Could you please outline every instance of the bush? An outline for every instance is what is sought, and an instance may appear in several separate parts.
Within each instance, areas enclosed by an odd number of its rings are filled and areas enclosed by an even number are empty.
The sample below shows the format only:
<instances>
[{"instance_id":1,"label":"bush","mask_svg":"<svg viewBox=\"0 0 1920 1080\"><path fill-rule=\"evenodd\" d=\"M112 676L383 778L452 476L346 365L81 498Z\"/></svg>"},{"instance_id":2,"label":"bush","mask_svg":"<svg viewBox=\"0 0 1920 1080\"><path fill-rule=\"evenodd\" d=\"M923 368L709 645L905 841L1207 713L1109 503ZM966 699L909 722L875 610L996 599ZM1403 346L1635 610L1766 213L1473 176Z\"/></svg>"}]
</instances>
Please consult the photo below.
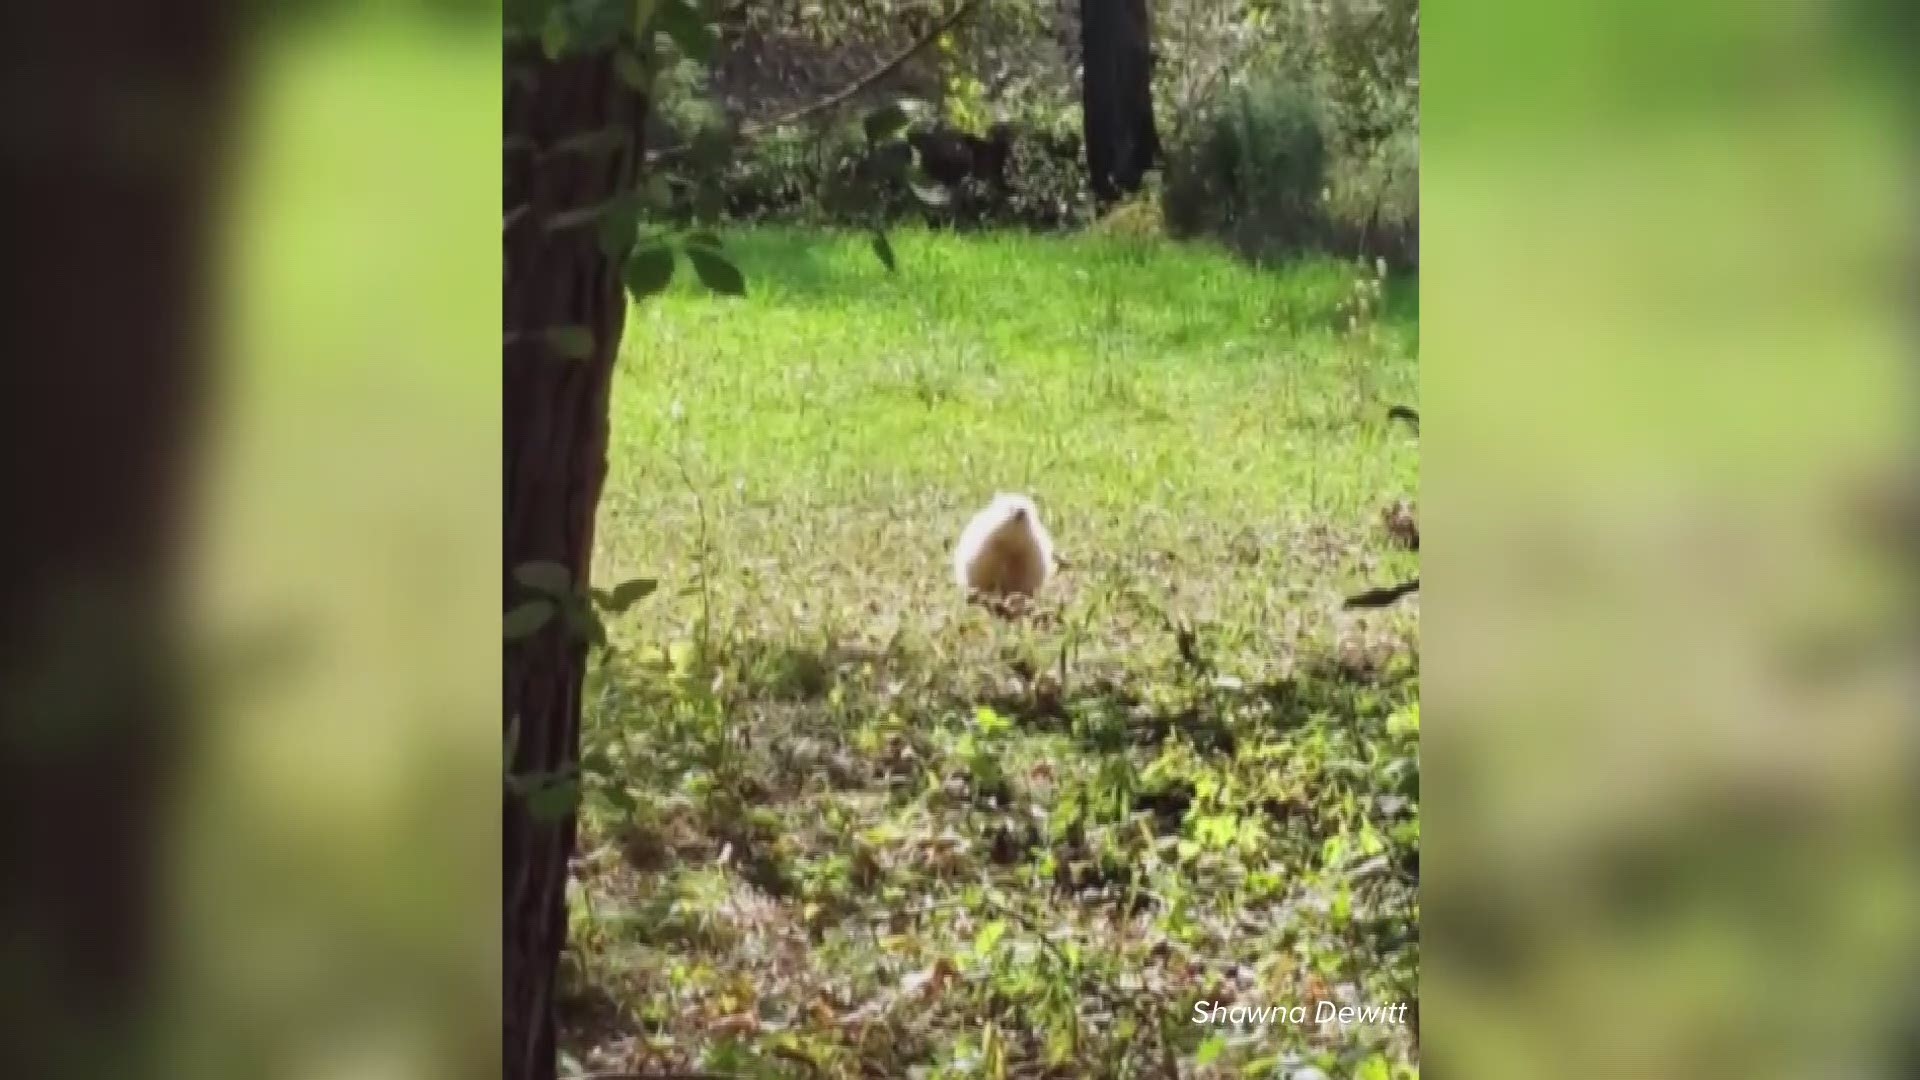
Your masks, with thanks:
<instances>
[{"instance_id":1,"label":"bush","mask_svg":"<svg viewBox=\"0 0 1920 1080\"><path fill-rule=\"evenodd\" d=\"M1012 223L1041 230L1078 228L1091 221L1094 208L1078 131L1063 128L1055 130L1023 130L1015 137L1008 165L1008 195L1003 217Z\"/></svg>"},{"instance_id":2,"label":"bush","mask_svg":"<svg viewBox=\"0 0 1920 1080\"><path fill-rule=\"evenodd\" d=\"M1381 141L1367 155L1338 155L1330 166L1326 209L1333 245L1342 252L1384 257L1396 267L1418 266L1419 142L1417 130L1402 130Z\"/></svg>"},{"instance_id":3,"label":"bush","mask_svg":"<svg viewBox=\"0 0 1920 1080\"><path fill-rule=\"evenodd\" d=\"M1419 85L1419 0L1159 0L1155 13L1156 46L1162 61L1155 68L1155 100L1168 157L1170 223L1178 233L1215 235L1254 255L1270 257L1305 247L1407 267L1417 264ZM1324 178L1316 192L1302 174L1280 188L1293 194L1292 212L1266 203L1253 212L1219 202L1223 181L1201 166L1224 143L1250 142L1256 150L1286 138L1234 139L1231 134L1250 97L1258 113L1265 98L1291 99L1319 130Z\"/></svg>"},{"instance_id":4,"label":"bush","mask_svg":"<svg viewBox=\"0 0 1920 1080\"><path fill-rule=\"evenodd\" d=\"M1165 218L1170 232L1177 236L1215 235L1253 256L1271 257L1311 246L1322 238L1322 199L1328 175L1328 141L1322 111L1310 89L1291 79L1274 78L1225 91L1225 100L1195 125L1193 134L1166 148Z\"/></svg>"},{"instance_id":5,"label":"bush","mask_svg":"<svg viewBox=\"0 0 1920 1080\"><path fill-rule=\"evenodd\" d=\"M810 127L782 130L742 144L717 180L723 192L729 216L739 221L783 218L804 220L831 219L824 206L834 178L851 170L852 164L865 150L865 141L857 130L839 126L827 128Z\"/></svg>"},{"instance_id":6,"label":"bush","mask_svg":"<svg viewBox=\"0 0 1920 1080\"><path fill-rule=\"evenodd\" d=\"M892 173L882 156L909 153L904 146L876 153L857 122L786 128L740 142L730 157L706 169L682 162L679 173L692 187L712 189L729 219L863 227L876 221L924 220L930 223L966 227L1018 226L1040 230L1081 227L1090 219L1090 198L1077 142L1064 134L1008 128L1004 162L996 174L988 163L973 156L982 141L949 126L915 125L908 133L920 143L922 156L934 152L941 162L925 175L942 177L948 201L940 206L923 205L899 176L873 182Z\"/></svg>"},{"instance_id":7,"label":"bush","mask_svg":"<svg viewBox=\"0 0 1920 1080\"><path fill-rule=\"evenodd\" d=\"M1155 0L1155 109L1164 150L1165 222L1172 235L1217 237L1248 256L1266 259L1310 249L1389 260L1395 267L1417 264L1418 140L1418 0ZM944 225L1076 230L1094 219L1079 138L1077 4L1048 0L995 0L862 95L797 127L738 141L732 161L677 161L675 169L703 206L736 218L859 226L874 220L927 220ZM913 41L932 9L891 0L852 0L835 4L730 6L717 67L673 66L658 81L653 148L689 143L698 132L778 115L830 96ZM1015 135L999 166L951 185L945 205L928 209L900 182L885 184L879 207L838 197L842 181L875 173L858 121L865 109L898 96L930 105L927 124L977 141L1008 124Z\"/></svg>"}]
</instances>

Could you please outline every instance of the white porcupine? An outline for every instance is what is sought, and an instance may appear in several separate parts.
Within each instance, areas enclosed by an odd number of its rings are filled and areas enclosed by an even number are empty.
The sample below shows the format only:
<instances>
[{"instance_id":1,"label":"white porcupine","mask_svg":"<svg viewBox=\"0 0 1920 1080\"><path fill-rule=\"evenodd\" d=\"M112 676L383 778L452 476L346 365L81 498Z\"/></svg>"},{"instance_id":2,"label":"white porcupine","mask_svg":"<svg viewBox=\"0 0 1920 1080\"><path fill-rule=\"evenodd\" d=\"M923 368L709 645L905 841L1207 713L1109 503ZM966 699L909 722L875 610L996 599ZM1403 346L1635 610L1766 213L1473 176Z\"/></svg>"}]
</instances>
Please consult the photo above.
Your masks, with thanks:
<instances>
[{"instance_id":1,"label":"white porcupine","mask_svg":"<svg viewBox=\"0 0 1920 1080\"><path fill-rule=\"evenodd\" d=\"M1046 584L1058 566L1052 538L1040 521L1034 502L1024 495L1000 493L968 523L956 547L953 564L955 581L971 595L985 598L1032 597Z\"/></svg>"}]
</instances>

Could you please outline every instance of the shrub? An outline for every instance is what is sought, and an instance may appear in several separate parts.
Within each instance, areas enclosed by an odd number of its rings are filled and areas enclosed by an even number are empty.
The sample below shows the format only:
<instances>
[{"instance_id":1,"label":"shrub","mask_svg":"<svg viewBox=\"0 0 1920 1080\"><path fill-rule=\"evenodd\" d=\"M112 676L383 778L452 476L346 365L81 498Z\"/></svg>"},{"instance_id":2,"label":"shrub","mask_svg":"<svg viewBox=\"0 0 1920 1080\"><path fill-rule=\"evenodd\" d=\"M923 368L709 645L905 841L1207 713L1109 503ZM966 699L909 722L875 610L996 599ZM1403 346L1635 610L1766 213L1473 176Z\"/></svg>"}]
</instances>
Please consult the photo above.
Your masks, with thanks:
<instances>
[{"instance_id":1,"label":"shrub","mask_svg":"<svg viewBox=\"0 0 1920 1080\"><path fill-rule=\"evenodd\" d=\"M1387 137L1365 154L1337 155L1329 169L1326 211L1334 244L1341 252L1383 256L1396 266L1416 266L1418 261L1419 195L1419 140L1417 130L1404 130Z\"/></svg>"},{"instance_id":2,"label":"shrub","mask_svg":"<svg viewBox=\"0 0 1920 1080\"><path fill-rule=\"evenodd\" d=\"M843 126L823 128L805 127L781 130L742 144L717 180L724 192L729 215L737 220L831 217L824 211L833 178L849 172L866 146L858 131Z\"/></svg>"},{"instance_id":3,"label":"shrub","mask_svg":"<svg viewBox=\"0 0 1920 1080\"><path fill-rule=\"evenodd\" d=\"M1217 235L1251 256L1274 256L1306 247L1320 239L1321 200L1328 172L1328 146L1323 113L1310 89L1292 79L1272 78L1225 91L1224 101L1193 126L1193 133L1167 148L1165 211L1168 228L1175 236Z\"/></svg>"},{"instance_id":4,"label":"shrub","mask_svg":"<svg viewBox=\"0 0 1920 1080\"><path fill-rule=\"evenodd\" d=\"M1091 193L1078 131L1064 128L1053 130L1022 130L1015 136L1008 164L1008 191L1005 218L1033 229L1077 228L1090 222L1093 213Z\"/></svg>"},{"instance_id":5,"label":"shrub","mask_svg":"<svg viewBox=\"0 0 1920 1080\"><path fill-rule=\"evenodd\" d=\"M1043 230L1079 227L1091 217L1085 167L1078 155L1078 142L1062 134L1010 128L1001 184L992 180L990 167L965 156L975 151L960 142L972 137L946 125L934 130L917 125L910 131L926 153L939 141L959 157L945 162L932 175L958 172L946 186L948 201L939 207L921 204L899 178L870 182L891 172L871 147L858 124L839 123L783 129L739 142L731 157L710 170L683 163L681 173L691 184L716 190L729 218L739 221L779 221L862 227L877 218L890 222L912 219L969 227L1014 225ZM976 169L987 170L979 175L960 175ZM904 147L883 153L908 153Z\"/></svg>"}]
</instances>

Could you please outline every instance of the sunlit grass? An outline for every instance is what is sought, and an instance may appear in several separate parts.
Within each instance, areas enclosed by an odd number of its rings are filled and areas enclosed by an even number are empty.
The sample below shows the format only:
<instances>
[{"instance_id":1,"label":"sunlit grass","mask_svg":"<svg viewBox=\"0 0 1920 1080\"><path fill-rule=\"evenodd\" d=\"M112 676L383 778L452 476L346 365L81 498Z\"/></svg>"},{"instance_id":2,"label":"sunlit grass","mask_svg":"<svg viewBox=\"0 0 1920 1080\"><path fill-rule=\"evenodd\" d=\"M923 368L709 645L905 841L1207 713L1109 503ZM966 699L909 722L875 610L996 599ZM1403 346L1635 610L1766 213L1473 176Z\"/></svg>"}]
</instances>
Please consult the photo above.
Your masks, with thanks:
<instances>
[{"instance_id":1,"label":"sunlit grass","mask_svg":"<svg viewBox=\"0 0 1920 1080\"><path fill-rule=\"evenodd\" d=\"M1385 419L1388 405L1416 399L1417 283L1396 281L1350 323L1361 268L1329 260L1260 272L1211 249L1133 240L904 232L893 237L900 272L888 275L862 236L761 229L728 238L750 285L744 301L706 295L688 273L630 319L615 387L611 455L595 558L600 582L657 576L662 590L615 625L612 652L590 682L586 741L612 786L589 793L569 977L568 1042L603 1068L655 1060L737 1071L790 1068L795 1052L829 1076L959 1069L990 1049L1077 1075L1163 1074L1166 1054L1200 1055L1207 1030L1158 1026L1204 997L1306 1002L1339 992L1386 1004L1414 993L1418 828L1418 660L1413 605L1359 619L1339 609L1342 593L1411 575L1414 557L1387 542L1379 512L1417 489L1417 437ZM1071 562L1026 623L1002 624L965 605L947 575L948 548L971 512L999 489L1031 493ZM1297 1051L1337 1076L1411 1060L1409 1031L1374 1029L1326 1037L1280 1029L1224 1052L1219 1062L1247 1065ZM879 1043L834 1016L864 1009L889 1025ZM953 989L903 998L901 986L941 984L947 966L964 976Z\"/></svg>"}]
</instances>

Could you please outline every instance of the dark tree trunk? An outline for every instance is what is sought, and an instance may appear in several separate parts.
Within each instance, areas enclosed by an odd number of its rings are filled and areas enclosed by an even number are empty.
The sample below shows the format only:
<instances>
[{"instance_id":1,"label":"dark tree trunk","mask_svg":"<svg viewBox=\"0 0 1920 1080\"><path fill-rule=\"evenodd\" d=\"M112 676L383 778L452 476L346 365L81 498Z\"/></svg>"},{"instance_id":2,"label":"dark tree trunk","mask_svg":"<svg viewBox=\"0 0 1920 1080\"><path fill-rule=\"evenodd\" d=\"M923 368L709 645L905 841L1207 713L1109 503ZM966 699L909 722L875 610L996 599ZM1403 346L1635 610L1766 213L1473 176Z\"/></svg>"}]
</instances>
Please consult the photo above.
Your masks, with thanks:
<instances>
[{"instance_id":1,"label":"dark tree trunk","mask_svg":"<svg viewBox=\"0 0 1920 1080\"><path fill-rule=\"evenodd\" d=\"M6 519L4 595L0 595L0 793L0 916L11 944L0 978L0 1022L9 1076L148 1076L161 847L188 728L179 691L179 565L192 501L197 422L208 382L208 297L233 70L234 27L221 4L187 3L144 6L30 5L7 34L16 99L0 169L1 234L18 264L6 301L0 468Z\"/></svg>"},{"instance_id":2,"label":"dark tree trunk","mask_svg":"<svg viewBox=\"0 0 1920 1080\"><path fill-rule=\"evenodd\" d=\"M1146 0L1081 0L1084 134L1090 182L1095 197L1103 208L1140 189L1145 173L1153 167L1161 152L1153 112L1151 81L1152 59L1150 20Z\"/></svg>"},{"instance_id":3,"label":"dark tree trunk","mask_svg":"<svg viewBox=\"0 0 1920 1080\"><path fill-rule=\"evenodd\" d=\"M558 562L586 581L595 515L606 467L611 373L627 309L617 265L603 250L593 225L548 232L544 222L557 213L598 204L632 188L643 141L645 101L622 84L605 56L544 61L532 50L508 49L505 103L506 158L504 189L506 209L528 206L505 232L504 545L508 607L518 600L511 568L533 560ZM560 821L536 820L521 797L506 793L503 826L503 1076L512 1080L551 1080L556 1070L554 991L558 957L565 943L564 893L576 824L571 812ZM576 768L585 645L556 618L531 638L504 646L504 720L511 738L508 769L515 776L543 775ZM632 132L633 145L617 153L539 155L529 147L548 147L570 136L612 127ZM544 332L559 326L585 326L594 336L591 357L569 360L549 350Z\"/></svg>"}]
</instances>

